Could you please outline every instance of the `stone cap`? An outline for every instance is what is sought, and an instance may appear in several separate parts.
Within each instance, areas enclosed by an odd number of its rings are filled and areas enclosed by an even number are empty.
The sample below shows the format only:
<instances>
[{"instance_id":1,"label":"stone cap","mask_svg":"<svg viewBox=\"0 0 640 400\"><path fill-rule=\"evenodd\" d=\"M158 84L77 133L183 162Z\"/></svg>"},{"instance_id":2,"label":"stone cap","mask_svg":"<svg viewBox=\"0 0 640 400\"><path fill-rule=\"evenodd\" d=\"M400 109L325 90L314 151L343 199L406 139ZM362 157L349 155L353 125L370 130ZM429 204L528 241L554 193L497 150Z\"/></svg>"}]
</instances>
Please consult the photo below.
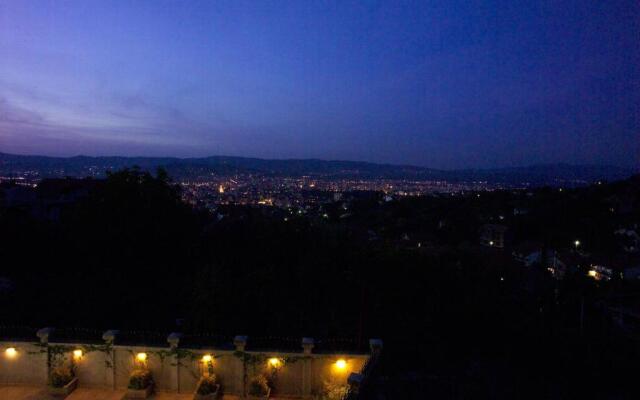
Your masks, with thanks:
<instances>
[{"instance_id":1,"label":"stone cap","mask_svg":"<svg viewBox=\"0 0 640 400\"><path fill-rule=\"evenodd\" d=\"M169 343L172 348L178 347L180 340L183 335L182 333L177 332L173 332L169 334L167 338L167 342Z\"/></svg>"},{"instance_id":2,"label":"stone cap","mask_svg":"<svg viewBox=\"0 0 640 400\"><path fill-rule=\"evenodd\" d=\"M248 336L242 335L238 335L234 337L233 342L236 347L237 352L238 351L244 351L245 349L246 343L247 345Z\"/></svg>"},{"instance_id":3,"label":"stone cap","mask_svg":"<svg viewBox=\"0 0 640 400\"><path fill-rule=\"evenodd\" d=\"M375 350L379 350L383 348L383 339L373 338L369 340L369 344L372 351Z\"/></svg>"},{"instance_id":4,"label":"stone cap","mask_svg":"<svg viewBox=\"0 0 640 400\"><path fill-rule=\"evenodd\" d=\"M246 343L248 339L248 336L244 335L236 335L233 340L234 343L240 343L238 342Z\"/></svg>"},{"instance_id":5,"label":"stone cap","mask_svg":"<svg viewBox=\"0 0 640 400\"><path fill-rule=\"evenodd\" d=\"M47 343L50 336L52 332L53 334L54 328L50 327L40 328L36 333L37 337L40 339L41 343Z\"/></svg>"},{"instance_id":6,"label":"stone cap","mask_svg":"<svg viewBox=\"0 0 640 400\"><path fill-rule=\"evenodd\" d=\"M108 330L102 335L102 339L106 341L107 342L114 342L116 337L120 332L119 330Z\"/></svg>"},{"instance_id":7,"label":"stone cap","mask_svg":"<svg viewBox=\"0 0 640 400\"><path fill-rule=\"evenodd\" d=\"M307 337L303 337L302 340L302 345L304 352L304 354L311 354L312 350L315 346L315 342L314 338Z\"/></svg>"}]
</instances>

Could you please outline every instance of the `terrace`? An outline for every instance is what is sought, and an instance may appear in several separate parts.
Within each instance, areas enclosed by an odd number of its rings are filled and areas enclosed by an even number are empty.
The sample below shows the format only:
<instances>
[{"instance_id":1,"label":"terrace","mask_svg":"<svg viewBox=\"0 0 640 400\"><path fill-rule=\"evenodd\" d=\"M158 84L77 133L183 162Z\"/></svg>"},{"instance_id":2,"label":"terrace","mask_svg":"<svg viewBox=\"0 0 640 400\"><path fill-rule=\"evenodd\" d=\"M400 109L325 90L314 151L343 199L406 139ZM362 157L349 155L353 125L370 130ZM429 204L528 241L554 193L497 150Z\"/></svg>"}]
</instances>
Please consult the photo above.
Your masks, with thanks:
<instances>
[{"instance_id":1,"label":"terrace","mask_svg":"<svg viewBox=\"0 0 640 400\"><path fill-rule=\"evenodd\" d=\"M370 342L370 353L349 350L348 341L329 341L304 338L298 341L297 350L291 338L257 338L254 342L244 335L231 338L207 335L194 336L172 333L164 337L164 346L160 339L163 335L146 332L119 332L112 329L97 336L95 331L39 329L30 342L26 336L0 328L0 399L34 400L60 398L53 395L52 378L60 366L68 366L77 387L65 397L70 400L96 399L119 400L130 396L130 378L135 371L144 371L152 376L154 393L151 398L162 400L194 399L199 386L206 378L214 378L220 389L216 398L229 400L251 398L254 380L261 378L268 384L267 398L279 399L342 398L355 395L374 359L381 349L382 342L373 338Z\"/></svg>"}]
</instances>

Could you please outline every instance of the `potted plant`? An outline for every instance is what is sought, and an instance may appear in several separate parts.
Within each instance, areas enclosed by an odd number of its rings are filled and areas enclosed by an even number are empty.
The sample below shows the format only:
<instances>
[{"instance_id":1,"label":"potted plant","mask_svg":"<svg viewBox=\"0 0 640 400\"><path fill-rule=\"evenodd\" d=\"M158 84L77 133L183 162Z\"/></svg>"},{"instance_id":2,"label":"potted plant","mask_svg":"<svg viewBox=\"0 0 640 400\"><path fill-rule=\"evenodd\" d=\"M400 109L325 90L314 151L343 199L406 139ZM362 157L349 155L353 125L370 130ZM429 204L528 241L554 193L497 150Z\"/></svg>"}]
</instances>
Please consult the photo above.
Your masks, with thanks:
<instances>
[{"instance_id":1,"label":"potted plant","mask_svg":"<svg viewBox=\"0 0 640 400\"><path fill-rule=\"evenodd\" d=\"M322 389L317 392L313 395L314 400L340 400L345 398L349 391L348 385L334 382L330 381L324 381Z\"/></svg>"},{"instance_id":2,"label":"potted plant","mask_svg":"<svg viewBox=\"0 0 640 400\"><path fill-rule=\"evenodd\" d=\"M72 365L68 364L60 364L51 371L49 379L50 388L49 389L50 394L56 396L63 396L65 397L75 390L78 383L78 379L76 376Z\"/></svg>"},{"instance_id":3,"label":"potted plant","mask_svg":"<svg viewBox=\"0 0 640 400\"><path fill-rule=\"evenodd\" d=\"M199 382L194 396L194 400L214 400L218 398L220 391L220 384L218 383L215 375L211 374L211 375L202 377Z\"/></svg>"},{"instance_id":4,"label":"potted plant","mask_svg":"<svg viewBox=\"0 0 640 400\"><path fill-rule=\"evenodd\" d=\"M153 387L154 383L151 372L147 369L140 368L132 371L131 375L130 375L128 388L126 396L129 399L145 399L149 397L153 391Z\"/></svg>"},{"instance_id":5,"label":"potted plant","mask_svg":"<svg viewBox=\"0 0 640 400\"><path fill-rule=\"evenodd\" d=\"M269 398L271 392L271 388L269 386L267 378L263 375L257 375L252 378L249 383L248 394L247 399L252 400L265 400Z\"/></svg>"}]
</instances>

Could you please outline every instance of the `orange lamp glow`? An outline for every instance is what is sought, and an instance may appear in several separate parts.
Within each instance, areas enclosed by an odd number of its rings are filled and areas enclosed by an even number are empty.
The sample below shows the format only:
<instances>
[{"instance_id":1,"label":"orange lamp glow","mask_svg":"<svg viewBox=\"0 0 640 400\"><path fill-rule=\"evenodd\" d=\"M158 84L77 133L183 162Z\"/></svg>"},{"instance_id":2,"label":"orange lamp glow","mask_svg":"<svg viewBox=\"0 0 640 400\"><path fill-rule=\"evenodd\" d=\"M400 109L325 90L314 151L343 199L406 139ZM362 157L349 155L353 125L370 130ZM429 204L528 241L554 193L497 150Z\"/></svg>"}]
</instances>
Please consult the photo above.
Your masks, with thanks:
<instances>
[{"instance_id":1,"label":"orange lamp glow","mask_svg":"<svg viewBox=\"0 0 640 400\"><path fill-rule=\"evenodd\" d=\"M75 360L79 360L81 359L83 355L83 351L81 349L77 349L73 351L73 357Z\"/></svg>"},{"instance_id":2,"label":"orange lamp glow","mask_svg":"<svg viewBox=\"0 0 640 400\"><path fill-rule=\"evenodd\" d=\"M271 366L274 367L278 367L280 364L281 363L279 359L277 358L270 358L268 361Z\"/></svg>"},{"instance_id":3,"label":"orange lamp glow","mask_svg":"<svg viewBox=\"0 0 640 400\"><path fill-rule=\"evenodd\" d=\"M338 359L335 364L336 368L340 370L344 370L346 368L347 364L346 360L342 359Z\"/></svg>"},{"instance_id":4,"label":"orange lamp glow","mask_svg":"<svg viewBox=\"0 0 640 400\"><path fill-rule=\"evenodd\" d=\"M202 362L207 363L213 362L211 361L213 360L212 356L207 354L202 357Z\"/></svg>"},{"instance_id":5,"label":"orange lamp glow","mask_svg":"<svg viewBox=\"0 0 640 400\"><path fill-rule=\"evenodd\" d=\"M136 356L137 360L141 362L145 362L147 359L147 354L143 352L136 354Z\"/></svg>"},{"instance_id":6,"label":"orange lamp glow","mask_svg":"<svg viewBox=\"0 0 640 400\"><path fill-rule=\"evenodd\" d=\"M12 358L16 357L17 353L17 351L15 348L11 347L5 350L5 355L10 358Z\"/></svg>"}]
</instances>

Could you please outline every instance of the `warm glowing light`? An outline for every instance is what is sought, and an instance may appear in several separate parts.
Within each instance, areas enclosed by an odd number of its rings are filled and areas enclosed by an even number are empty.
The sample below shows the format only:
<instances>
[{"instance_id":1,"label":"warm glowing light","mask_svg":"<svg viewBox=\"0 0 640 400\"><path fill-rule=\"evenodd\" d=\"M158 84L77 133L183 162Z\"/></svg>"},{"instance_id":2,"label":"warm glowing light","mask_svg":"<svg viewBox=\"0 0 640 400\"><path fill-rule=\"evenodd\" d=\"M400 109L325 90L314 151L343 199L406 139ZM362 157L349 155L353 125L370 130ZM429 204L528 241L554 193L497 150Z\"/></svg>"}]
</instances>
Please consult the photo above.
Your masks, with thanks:
<instances>
[{"instance_id":1,"label":"warm glowing light","mask_svg":"<svg viewBox=\"0 0 640 400\"><path fill-rule=\"evenodd\" d=\"M202 358L202 362L207 363L213 362L212 361L213 359L211 355L204 355Z\"/></svg>"},{"instance_id":2,"label":"warm glowing light","mask_svg":"<svg viewBox=\"0 0 640 400\"><path fill-rule=\"evenodd\" d=\"M577 239L574 243L576 247L580 245L580 241L578 240Z\"/></svg>"},{"instance_id":3,"label":"warm glowing light","mask_svg":"<svg viewBox=\"0 0 640 400\"><path fill-rule=\"evenodd\" d=\"M491 240L489 243L490 246L493 246L494 244L493 240L492 242Z\"/></svg>"},{"instance_id":4,"label":"warm glowing light","mask_svg":"<svg viewBox=\"0 0 640 400\"><path fill-rule=\"evenodd\" d=\"M280 364L280 360L277 358L270 358L268 361L271 366L274 367L278 367Z\"/></svg>"},{"instance_id":5,"label":"warm glowing light","mask_svg":"<svg viewBox=\"0 0 640 400\"><path fill-rule=\"evenodd\" d=\"M77 360L81 359L83 355L83 351L79 349L77 349L73 351L73 356L75 360Z\"/></svg>"},{"instance_id":6,"label":"warm glowing light","mask_svg":"<svg viewBox=\"0 0 640 400\"><path fill-rule=\"evenodd\" d=\"M338 359L335 364L338 369L342 370L346 368L347 364L346 360L342 359Z\"/></svg>"},{"instance_id":7,"label":"warm glowing light","mask_svg":"<svg viewBox=\"0 0 640 400\"><path fill-rule=\"evenodd\" d=\"M147 354L141 352L136 355L137 360L141 362L145 362L147 359Z\"/></svg>"},{"instance_id":8,"label":"warm glowing light","mask_svg":"<svg viewBox=\"0 0 640 400\"><path fill-rule=\"evenodd\" d=\"M6 356L10 358L14 358L17 354L17 350L15 348L11 347L12 348L7 348L5 351Z\"/></svg>"},{"instance_id":9,"label":"warm glowing light","mask_svg":"<svg viewBox=\"0 0 640 400\"><path fill-rule=\"evenodd\" d=\"M588 270L588 275L591 277L596 277L597 273L595 270L590 270L589 272Z\"/></svg>"}]
</instances>

